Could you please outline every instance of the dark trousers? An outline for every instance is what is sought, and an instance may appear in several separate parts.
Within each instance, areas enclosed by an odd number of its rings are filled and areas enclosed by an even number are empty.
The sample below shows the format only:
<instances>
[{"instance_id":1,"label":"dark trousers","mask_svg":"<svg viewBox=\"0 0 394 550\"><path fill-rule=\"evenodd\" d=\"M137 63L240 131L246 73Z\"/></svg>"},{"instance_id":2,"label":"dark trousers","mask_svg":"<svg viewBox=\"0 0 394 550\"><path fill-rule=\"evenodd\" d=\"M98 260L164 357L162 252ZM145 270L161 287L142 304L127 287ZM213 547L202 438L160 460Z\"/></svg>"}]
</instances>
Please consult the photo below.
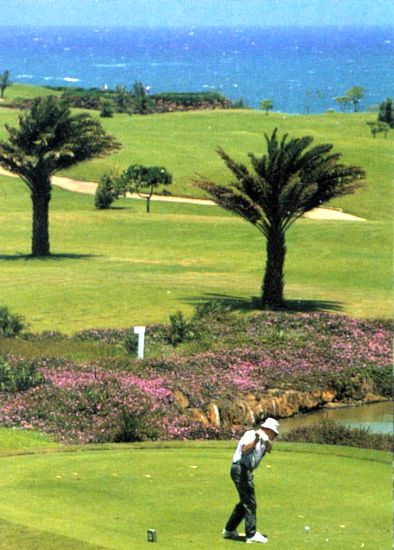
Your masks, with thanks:
<instances>
[{"instance_id":1,"label":"dark trousers","mask_svg":"<svg viewBox=\"0 0 394 550\"><path fill-rule=\"evenodd\" d=\"M239 495L240 501L235 507L225 527L229 531L233 531L236 529L243 519L245 519L245 525L246 537L253 537L256 531L256 503L254 487L253 475L251 471L245 467L238 464L233 464L230 473Z\"/></svg>"}]
</instances>

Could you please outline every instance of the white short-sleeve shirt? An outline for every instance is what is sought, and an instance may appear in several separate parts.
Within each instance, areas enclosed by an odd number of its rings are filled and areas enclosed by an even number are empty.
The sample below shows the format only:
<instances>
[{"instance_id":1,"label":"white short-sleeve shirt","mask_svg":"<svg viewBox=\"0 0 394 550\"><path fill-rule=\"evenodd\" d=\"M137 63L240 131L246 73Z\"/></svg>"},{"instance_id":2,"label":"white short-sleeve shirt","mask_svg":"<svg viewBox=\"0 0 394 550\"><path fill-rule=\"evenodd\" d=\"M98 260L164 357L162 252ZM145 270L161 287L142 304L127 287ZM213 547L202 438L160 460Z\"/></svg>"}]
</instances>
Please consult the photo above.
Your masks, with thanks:
<instances>
[{"instance_id":1,"label":"white short-sleeve shirt","mask_svg":"<svg viewBox=\"0 0 394 550\"><path fill-rule=\"evenodd\" d=\"M243 455L242 450L244 446L254 441L256 436L256 430L247 430L244 434L239 441L235 452L233 456L233 463L239 463L242 461L246 466L252 470L256 468L263 457L266 451L265 441L269 439L267 435L263 433L260 440L256 444L253 450L247 455Z\"/></svg>"}]
</instances>

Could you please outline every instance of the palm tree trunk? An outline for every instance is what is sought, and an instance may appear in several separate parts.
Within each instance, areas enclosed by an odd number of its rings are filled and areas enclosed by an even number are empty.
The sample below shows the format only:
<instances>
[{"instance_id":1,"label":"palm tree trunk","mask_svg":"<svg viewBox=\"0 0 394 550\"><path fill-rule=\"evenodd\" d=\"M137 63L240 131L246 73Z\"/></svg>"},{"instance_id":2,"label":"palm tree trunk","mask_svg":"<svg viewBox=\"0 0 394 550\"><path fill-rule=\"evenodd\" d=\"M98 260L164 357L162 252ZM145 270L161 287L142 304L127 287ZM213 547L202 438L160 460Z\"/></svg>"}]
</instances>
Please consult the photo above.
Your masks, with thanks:
<instances>
[{"instance_id":1,"label":"palm tree trunk","mask_svg":"<svg viewBox=\"0 0 394 550\"><path fill-rule=\"evenodd\" d=\"M272 309L282 308L284 305L283 289L284 291L284 266L286 250L284 231L279 227L277 228L271 228L267 237L266 251L267 255L265 272L262 289L262 302L263 306Z\"/></svg>"},{"instance_id":2,"label":"palm tree trunk","mask_svg":"<svg viewBox=\"0 0 394 550\"><path fill-rule=\"evenodd\" d=\"M32 256L39 257L50 256L49 229L49 208L50 194L45 193L43 194L33 192L31 196L33 209L32 232Z\"/></svg>"}]
</instances>

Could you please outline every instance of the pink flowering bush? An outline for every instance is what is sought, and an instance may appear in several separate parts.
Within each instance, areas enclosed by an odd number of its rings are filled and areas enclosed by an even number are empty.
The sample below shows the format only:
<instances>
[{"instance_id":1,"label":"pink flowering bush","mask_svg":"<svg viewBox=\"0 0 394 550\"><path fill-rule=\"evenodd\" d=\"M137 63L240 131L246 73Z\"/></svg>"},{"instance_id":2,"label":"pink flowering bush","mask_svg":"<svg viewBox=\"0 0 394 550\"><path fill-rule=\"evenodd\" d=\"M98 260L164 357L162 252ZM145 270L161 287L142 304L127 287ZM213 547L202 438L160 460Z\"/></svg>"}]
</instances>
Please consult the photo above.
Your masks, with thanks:
<instances>
[{"instance_id":1,"label":"pink flowering bush","mask_svg":"<svg viewBox=\"0 0 394 550\"><path fill-rule=\"evenodd\" d=\"M35 372L39 383L19 389L15 387L0 388L0 425L36 429L50 433L64 443L92 443L143 440L147 439L222 438L230 437L234 433L195 422L188 411L183 410L176 404L175 393L178 389L188 398L190 407L204 410L209 402L231 403L250 392L262 395L271 388L307 390L334 389L341 400L361 399L364 380L368 380L370 388L379 395L391 397L391 328L383 323L348 319L344 317L313 313L298 314L265 312L246 316L214 311L203 318L199 317L189 322L198 324L194 333L210 344L210 350L187 354L183 348L180 353L164 351L155 358L143 361L124 357L109 357L94 362L78 363L62 358L39 359L30 361L29 372ZM87 331L81 337L118 345L131 330L120 331L100 330ZM156 326L147 331L147 345L152 339L159 348L168 336L163 327ZM28 361L7 356L4 360L9 368L18 369Z\"/></svg>"}]
</instances>

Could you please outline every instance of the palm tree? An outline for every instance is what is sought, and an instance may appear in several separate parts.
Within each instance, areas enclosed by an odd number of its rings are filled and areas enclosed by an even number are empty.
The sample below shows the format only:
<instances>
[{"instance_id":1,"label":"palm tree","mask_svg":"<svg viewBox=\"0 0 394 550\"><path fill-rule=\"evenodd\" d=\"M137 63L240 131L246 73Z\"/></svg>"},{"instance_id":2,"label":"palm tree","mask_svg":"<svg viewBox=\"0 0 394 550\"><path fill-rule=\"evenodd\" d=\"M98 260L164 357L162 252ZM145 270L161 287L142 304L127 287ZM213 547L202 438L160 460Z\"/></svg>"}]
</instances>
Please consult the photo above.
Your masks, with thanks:
<instances>
[{"instance_id":1,"label":"palm tree","mask_svg":"<svg viewBox=\"0 0 394 550\"><path fill-rule=\"evenodd\" d=\"M324 144L309 148L314 138L307 136L288 140L288 134L285 134L279 143L276 128L270 137L265 134L268 152L261 157L249 154L255 174L251 173L247 167L234 161L220 147L217 152L236 179L225 186L202 179L196 182L197 186L206 191L218 205L239 215L254 225L266 237L266 265L262 288L262 306L275 309L284 307L284 266L286 250L285 237L286 232L293 223L306 212L327 202L335 197L352 193L362 184L360 180L366 174L359 166L348 166L338 163L341 153L332 153L333 144Z\"/></svg>"},{"instance_id":2,"label":"palm tree","mask_svg":"<svg viewBox=\"0 0 394 550\"><path fill-rule=\"evenodd\" d=\"M0 140L0 166L18 175L26 183L30 190L33 210L32 255L37 257L50 256L49 229L49 203L51 199L51 176L60 170L68 168L80 162L96 157L103 156L120 147L114 138L106 134L100 123L85 113L73 115L65 103L52 96L34 99L30 112L20 116L18 128L6 126L9 142Z\"/></svg>"}]
</instances>

